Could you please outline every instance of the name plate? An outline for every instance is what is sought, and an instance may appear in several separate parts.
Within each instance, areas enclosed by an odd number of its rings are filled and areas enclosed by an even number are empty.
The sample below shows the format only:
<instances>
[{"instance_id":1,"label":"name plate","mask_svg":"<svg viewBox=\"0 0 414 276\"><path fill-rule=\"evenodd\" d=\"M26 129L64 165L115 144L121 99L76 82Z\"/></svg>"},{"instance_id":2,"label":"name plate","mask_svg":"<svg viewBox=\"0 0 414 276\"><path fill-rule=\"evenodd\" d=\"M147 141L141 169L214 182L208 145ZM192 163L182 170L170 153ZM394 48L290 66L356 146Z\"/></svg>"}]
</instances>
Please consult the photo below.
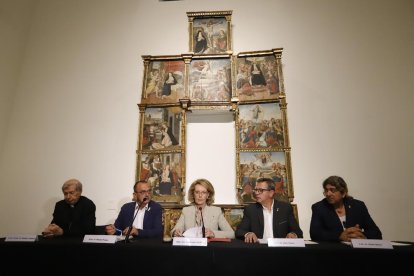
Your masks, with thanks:
<instances>
[{"instance_id":1,"label":"name plate","mask_svg":"<svg viewBox=\"0 0 414 276\"><path fill-rule=\"evenodd\" d=\"M173 246L207 246L207 238L194 238L178 237L174 237L173 240Z\"/></svg>"},{"instance_id":2,"label":"name plate","mask_svg":"<svg viewBox=\"0 0 414 276\"><path fill-rule=\"evenodd\" d=\"M390 241L385 240L373 239L351 239L351 243L354 248L362 248L381 249L393 249L393 247Z\"/></svg>"},{"instance_id":3,"label":"name plate","mask_svg":"<svg viewBox=\"0 0 414 276\"><path fill-rule=\"evenodd\" d=\"M34 242L38 240L38 236L37 235L29 234L14 234L6 236L5 241L8 242Z\"/></svg>"},{"instance_id":4,"label":"name plate","mask_svg":"<svg viewBox=\"0 0 414 276\"><path fill-rule=\"evenodd\" d=\"M117 240L118 236L112 235L85 235L83 241L85 243L107 243L114 244Z\"/></svg>"},{"instance_id":5,"label":"name plate","mask_svg":"<svg viewBox=\"0 0 414 276\"><path fill-rule=\"evenodd\" d=\"M269 238L268 241L268 246L271 247L305 247L305 244L304 239L300 238Z\"/></svg>"}]
</instances>

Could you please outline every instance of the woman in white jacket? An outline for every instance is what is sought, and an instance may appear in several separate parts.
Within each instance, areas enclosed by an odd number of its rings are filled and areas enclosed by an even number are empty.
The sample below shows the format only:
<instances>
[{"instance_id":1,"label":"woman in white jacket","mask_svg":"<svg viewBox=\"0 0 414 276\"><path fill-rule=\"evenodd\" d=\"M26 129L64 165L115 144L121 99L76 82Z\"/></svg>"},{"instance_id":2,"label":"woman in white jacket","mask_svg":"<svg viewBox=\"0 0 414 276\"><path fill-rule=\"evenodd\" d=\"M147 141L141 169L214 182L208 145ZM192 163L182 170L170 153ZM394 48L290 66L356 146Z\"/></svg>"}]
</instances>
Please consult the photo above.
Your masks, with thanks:
<instances>
[{"instance_id":1,"label":"woman in white jacket","mask_svg":"<svg viewBox=\"0 0 414 276\"><path fill-rule=\"evenodd\" d=\"M172 237L179 237L183 236L184 232L189 229L194 229L195 237L202 237L202 231L196 231L201 229L204 223L205 237L210 238L229 238L233 239L235 236L234 231L226 219L220 207L213 206L215 190L211 183L205 179L196 179L191 185L188 192L188 199L191 203L191 205L183 208L181 215L171 233Z\"/></svg>"}]
</instances>

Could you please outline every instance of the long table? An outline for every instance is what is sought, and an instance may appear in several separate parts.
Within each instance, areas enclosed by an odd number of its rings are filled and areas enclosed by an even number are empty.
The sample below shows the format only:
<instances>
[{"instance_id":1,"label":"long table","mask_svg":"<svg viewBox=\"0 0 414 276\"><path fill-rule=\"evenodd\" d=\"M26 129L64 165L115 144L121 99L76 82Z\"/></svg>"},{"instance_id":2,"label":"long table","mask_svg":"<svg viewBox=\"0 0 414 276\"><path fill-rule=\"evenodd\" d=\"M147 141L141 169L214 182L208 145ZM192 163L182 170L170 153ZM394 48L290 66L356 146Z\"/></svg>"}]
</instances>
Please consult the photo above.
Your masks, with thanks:
<instances>
[{"instance_id":1,"label":"long table","mask_svg":"<svg viewBox=\"0 0 414 276\"><path fill-rule=\"evenodd\" d=\"M0 258L1 262L0 275L52 275L124 275L128 274L141 275L149 273L156 275L256 275L272 272L264 275L280 275L285 272L291 275L353 275L379 275L389 271L393 275L400 271L411 271L414 258L414 242L407 246L394 246L393 250L379 249L356 249L340 243L322 243L307 245L303 248L291 248L269 247L264 244L246 244L238 239L230 242L210 242L207 247L174 246L170 243L166 243L160 240L139 240L129 243L120 242L113 244L82 243L82 239L54 238L45 238L39 237L39 241L33 242L5 242L4 238L0 240Z\"/></svg>"}]
</instances>

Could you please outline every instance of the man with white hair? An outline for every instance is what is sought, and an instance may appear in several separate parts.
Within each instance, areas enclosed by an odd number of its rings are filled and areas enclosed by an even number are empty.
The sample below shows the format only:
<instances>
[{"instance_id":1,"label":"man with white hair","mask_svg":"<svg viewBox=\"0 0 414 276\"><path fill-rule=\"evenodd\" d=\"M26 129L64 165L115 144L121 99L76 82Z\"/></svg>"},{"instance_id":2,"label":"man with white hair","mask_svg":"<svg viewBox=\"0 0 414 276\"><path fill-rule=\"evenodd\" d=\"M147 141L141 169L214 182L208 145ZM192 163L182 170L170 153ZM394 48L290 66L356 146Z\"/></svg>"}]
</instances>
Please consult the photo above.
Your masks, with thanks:
<instances>
[{"instance_id":1,"label":"man with white hair","mask_svg":"<svg viewBox=\"0 0 414 276\"><path fill-rule=\"evenodd\" d=\"M53 214L53 218L51 222L42 233L43 237L62 236L82 236L86 234L93 234L95 231L96 219L95 215L96 207L93 201L82 195L82 183L76 179L69 179L62 185L62 191L64 195L64 199L57 202Z\"/></svg>"}]
</instances>

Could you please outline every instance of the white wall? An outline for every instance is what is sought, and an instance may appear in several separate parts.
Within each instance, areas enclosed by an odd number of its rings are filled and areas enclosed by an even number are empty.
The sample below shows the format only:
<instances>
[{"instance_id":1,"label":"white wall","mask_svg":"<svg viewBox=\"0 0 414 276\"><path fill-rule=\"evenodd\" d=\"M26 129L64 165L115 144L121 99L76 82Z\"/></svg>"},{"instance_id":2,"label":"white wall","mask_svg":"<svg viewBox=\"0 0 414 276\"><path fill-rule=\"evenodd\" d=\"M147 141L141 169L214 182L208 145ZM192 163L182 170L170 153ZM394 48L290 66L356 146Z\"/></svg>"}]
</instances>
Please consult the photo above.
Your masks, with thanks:
<instances>
[{"instance_id":1,"label":"white wall","mask_svg":"<svg viewBox=\"0 0 414 276\"><path fill-rule=\"evenodd\" d=\"M310 205L322 198L321 181L331 174L342 175L348 183L352 195L365 201L374 219L381 228L385 239L413 241L414 224L411 177L414 150L413 109L414 96L411 88L414 59L414 21L412 1L369 0L365 1L297 0L286 1L246 0L189 0L165 2L154 0L88 0L39 0L25 2L31 13L11 1L1 2L0 30L14 23L13 19L4 15L17 13L17 26L23 29L30 15L30 32L27 36L1 42L0 55L15 54L14 46L26 49L8 63L22 69L7 73L1 64L1 78L16 80L0 87L14 93L1 92L1 98L13 96L13 104L6 103L6 112L2 110L0 122L8 125L7 133L0 135L4 140L0 163L0 237L10 233L39 233L51 218L54 203L62 197L60 187L67 178L76 177L84 183L84 194L94 200L97 206L97 224L105 224L114 220L121 205L130 199L134 182L139 114L136 104L140 102L143 71L141 55L181 54L188 51L188 30L187 11L217 10L233 10L233 49L235 53L284 47L282 59L288 106L289 131L291 140L293 181L300 222L305 238L309 238ZM233 190L224 190L217 203L234 203ZM212 172L207 178L230 185L226 174ZM202 126L213 131L220 127L228 129L228 121L221 126L214 122ZM228 154L220 157L224 163L234 164L234 155ZM199 126L195 124L188 127L194 133ZM203 170L194 165L191 173Z\"/></svg>"},{"instance_id":2,"label":"white wall","mask_svg":"<svg viewBox=\"0 0 414 276\"><path fill-rule=\"evenodd\" d=\"M3 150L3 144L7 131L9 119L13 104L13 99L20 73L20 68L24 54L25 47L31 19L31 13L33 9L33 0L0 0L0 35L2 42L0 45L0 127L0 157Z\"/></svg>"}]
</instances>

